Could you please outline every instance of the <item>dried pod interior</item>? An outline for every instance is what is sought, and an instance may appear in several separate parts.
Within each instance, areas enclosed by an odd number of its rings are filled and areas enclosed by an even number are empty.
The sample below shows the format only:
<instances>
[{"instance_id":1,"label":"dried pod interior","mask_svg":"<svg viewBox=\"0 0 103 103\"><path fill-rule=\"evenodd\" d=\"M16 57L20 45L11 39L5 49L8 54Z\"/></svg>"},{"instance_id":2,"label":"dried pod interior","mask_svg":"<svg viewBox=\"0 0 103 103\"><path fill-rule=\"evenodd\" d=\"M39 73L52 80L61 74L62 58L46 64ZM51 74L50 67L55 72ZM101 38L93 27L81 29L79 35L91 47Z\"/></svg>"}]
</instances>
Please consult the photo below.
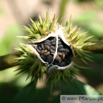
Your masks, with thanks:
<instances>
[{"instance_id":1,"label":"dried pod interior","mask_svg":"<svg viewBox=\"0 0 103 103\"><path fill-rule=\"evenodd\" d=\"M69 65L71 63L71 59L73 56L72 50L71 50L70 46L66 45L59 37L58 39L58 43L57 54L55 59L53 63L55 65L57 65L61 67Z\"/></svg>"},{"instance_id":2,"label":"dried pod interior","mask_svg":"<svg viewBox=\"0 0 103 103\"><path fill-rule=\"evenodd\" d=\"M63 42L61 38L57 37L58 38L53 37L49 37L49 38L42 42L37 43L35 47L35 48L39 54L42 60L46 63L48 63L48 65L53 65L51 64L56 65L60 67L63 67L68 65L72 62L71 61L70 59L74 56L73 55L71 48Z\"/></svg>"},{"instance_id":3,"label":"dried pod interior","mask_svg":"<svg viewBox=\"0 0 103 103\"><path fill-rule=\"evenodd\" d=\"M52 63L54 55L56 48L55 43L56 45L55 41L55 38L53 37L50 38L42 42L36 44L35 48L40 55L41 59L43 59L44 62L48 62L48 64Z\"/></svg>"}]
</instances>

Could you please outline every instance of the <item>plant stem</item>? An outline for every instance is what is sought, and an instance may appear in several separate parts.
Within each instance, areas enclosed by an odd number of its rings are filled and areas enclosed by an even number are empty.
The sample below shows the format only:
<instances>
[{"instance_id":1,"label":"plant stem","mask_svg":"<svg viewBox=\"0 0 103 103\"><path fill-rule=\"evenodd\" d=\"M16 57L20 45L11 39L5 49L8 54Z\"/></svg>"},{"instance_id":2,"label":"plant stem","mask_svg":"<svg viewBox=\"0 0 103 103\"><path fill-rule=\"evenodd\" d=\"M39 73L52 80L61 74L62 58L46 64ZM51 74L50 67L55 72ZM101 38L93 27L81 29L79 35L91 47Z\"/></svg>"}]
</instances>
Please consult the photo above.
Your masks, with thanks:
<instances>
[{"instance_id":1,"label":"plant stem","mask_svg":"<svg viewBox=\"0 0 103 103\"><path fill-rule=\"evenodd\" d=\"M99 41L97 41L92 43L96 43L93 45L84 47L83 49L87 51L89 51L95 53L103 54L103 42Z\"/></svg>"},{"instance_id":2,"label":"plant stem","mask_svg":"<svg viewBox=\"0 0 103 103\"><path fill-rule=\"evenodd\" d=\"M15 52L7 55L1 56L0 57L0 70L3 70L14 66L18 65L17 61L18 60L14 59L20 57L21 53L19 52Z\"/></svg>"},{"instance_id":3,"label":"plant stem","mask_svg":"<svg viewBox=\"0 0 103 103\"><path fill-rule=\"evenodd\" d=\"M61 2L59 10L59 16L58 23L60 23L61 24L63 20L62 17L64 16L65 10L67 3L69 0L61 0Z\"/></svg>"},{"instance_id":4,"label":"plant stem","mask_svg":"<svg viewBox=\"0 0 103 103\"><path fill-rule=\"evenodd\" d=\"M18 64L16 59L14 59L20 57L21 53L19 52L15 52L7 55L1 56L0 57L0 70L4 70L11 67L18 65L21 65L19 64ZM93 53L98 53L103 54L103 42L98 41L96 42L92 42L95 43L95 44L91 46L87 46L83 48L84 50L89 51Z\"/></svg>"}]
</instances>

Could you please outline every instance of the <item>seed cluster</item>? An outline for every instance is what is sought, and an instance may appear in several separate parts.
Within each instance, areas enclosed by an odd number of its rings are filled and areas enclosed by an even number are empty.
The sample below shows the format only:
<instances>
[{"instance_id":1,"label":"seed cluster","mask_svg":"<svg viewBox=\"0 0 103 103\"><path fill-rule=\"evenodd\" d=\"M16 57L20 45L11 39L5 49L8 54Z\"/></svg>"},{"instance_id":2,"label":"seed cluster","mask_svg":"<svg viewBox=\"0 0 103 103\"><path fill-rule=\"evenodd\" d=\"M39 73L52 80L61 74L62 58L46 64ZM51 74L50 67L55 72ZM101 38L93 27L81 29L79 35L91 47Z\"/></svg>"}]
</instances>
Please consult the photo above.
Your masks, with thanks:
<instances>
[{"instance_id":1,"label":"seed cluster","mask_svg":"<svg viewBox=\"0 0 103 103\"><path fill-rule=\"evenodd\" d=\"M55 65L62 66L60 67L66 66L71 63L71 60L70 60L73 56L72 52L69 46L67 46L60 38L58 41L58 52L56 57L53 63Z\"/></svg>"},{"instance_id":2,"label":"seed cluster","mask_svg":"<svg viewBox=\"0 0 103 103\"><path fill-rule=\"evenodd\" d=\"M56 49L56 39L52 37L50 37L50 38L40 43L38 43L36 49L38 53L39 53L41 57L44 61L49 63L49 64L53 62L53 64L53 65L57 65L62 67L65 66L66 66L71 63L71 60L70 60L73 56L72 51L69 46L67 46L59 37L58 40L58 45L56 59L55 57L54 62L53 59Z\"/></svg>"},{"instance_id":3,"label":"seed cluster","mask_svg":"<svg viewBox=\"0 0 103 103\"><path fill-rule=\"evenodd\" d=\"M56 48L55 44L56 46L55 38L50 38L46 40L45 41L38 44L37 45L36 51L37 49L37 51L40 55L42 59L46 62L50 63L54 60L53 59Z\"/></svg>"}]
</instances>

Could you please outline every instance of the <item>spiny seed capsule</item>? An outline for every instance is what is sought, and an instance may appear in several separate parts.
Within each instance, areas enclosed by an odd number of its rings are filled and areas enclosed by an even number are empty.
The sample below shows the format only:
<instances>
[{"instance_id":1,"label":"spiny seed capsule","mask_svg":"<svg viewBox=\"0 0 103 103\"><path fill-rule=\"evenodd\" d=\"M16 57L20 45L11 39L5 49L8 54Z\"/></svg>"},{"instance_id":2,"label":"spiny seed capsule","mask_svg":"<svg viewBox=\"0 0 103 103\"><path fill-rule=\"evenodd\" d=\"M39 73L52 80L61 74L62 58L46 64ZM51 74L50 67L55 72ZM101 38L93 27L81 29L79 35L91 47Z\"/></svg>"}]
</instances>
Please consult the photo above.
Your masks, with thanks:
<instances>
[{"instance_id":1,"label":"spiny seed capsule","mask_svg":"<svg viewBox=\"0 0 103 103\"><path fill-rule=\"evenodd\" d=\"M38 78L42 78L43 74L45 73L47 77L47 79L52 85L60 83L60 82L65 83L69 80L68 79L72 80L75 76L74 75L76 74L78 67L82 68L81 67L74 64L74 63L71 59L73 56L73 54L78 57L82 59L81 60L85 61L85 59L90 60L89 55L87 53L89 53L82 48L85 46L93 45L95 43L87 42L87 40L92 37L91 36L86 38L84 33L79 34L79 28L76 27L76 25L73 29L71 26L71 20L68 20L64 26L58 24L57 19L54 15L54 17L50 23L49 17L49 16L48 12L46 16L46 21L43 21L39 15L39 21L34 22L32 19L31 22L32 23L29 27L25 27L26 31L30 34L29 35L23 36L21 37L27 39L27 44L21 44L21 48L20 53L22 49L22 51L24 54L19 58L18 59L18 63L20 60L21 66L18 70L22 71L26 70L26 71L30 72L28 76L29 78L31 74L32 81L34 80L38 80ZM25 61L28 61L28 56L30 61L25 63ZM66 70L64 72L64 69L68 69ZM68 73L71 72L72 70L72 73ZM24 69L22 70L20 70L20 69ZM62 71L59 71L60 70Z\"/></svg>"}]
</instances>

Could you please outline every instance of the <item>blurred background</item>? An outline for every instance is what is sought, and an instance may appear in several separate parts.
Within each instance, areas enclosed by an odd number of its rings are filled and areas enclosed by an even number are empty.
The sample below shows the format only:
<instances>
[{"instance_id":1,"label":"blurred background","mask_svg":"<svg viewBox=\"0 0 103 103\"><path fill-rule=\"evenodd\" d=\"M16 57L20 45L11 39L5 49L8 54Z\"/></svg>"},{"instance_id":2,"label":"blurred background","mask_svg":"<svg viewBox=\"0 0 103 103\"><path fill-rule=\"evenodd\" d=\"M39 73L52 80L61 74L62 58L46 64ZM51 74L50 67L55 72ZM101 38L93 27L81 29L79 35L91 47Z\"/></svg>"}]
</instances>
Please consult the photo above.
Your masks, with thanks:
<instances>
[{"instance_id":1,"label":"blurred background","mask_svg":"<svg viewBox=\"0 0 103 103\"><path fill-rule=\"evenodd\" d=\"M87 34L89 37L89 35L93 35L94 37L90 40L95 41L103 41L103 0L0 0L0 56L10 53L15 52L14 48L15 48L19 47L19 43L22 42L26 42L15 37L21 35L25 35L26 33L23 28L22 25L24 25L28 26L30 23L30 19L31 17L34 21L38 20L39 15L45 20L46 15L46 11L49 11L51 21L54 15L54 14L60 18L60 22L63 24L67 21L70 16L72 17L72 22L74 26L76 25L79 27L81 27L80 32L89 31ZM3 102L1 103L5 103L5 98L9 101L26 85L30 82L29 81L25 81L27 74L16 75L17 72L13 72L18 68L14 67L8 70L0 71L0 98ZM79 73L81 77L77 76L77 78L81 81L90 85L103 94L103 55L101 54L91 54L93 57L94 62L91 62L87 61L91 69L87 70L81 70ZM46 84L42 82L43 83L38 83L37 88L42 88ZM76 60L77 64L84 65L86 65L80 61Z\"/></svg>"}]
</instances>

